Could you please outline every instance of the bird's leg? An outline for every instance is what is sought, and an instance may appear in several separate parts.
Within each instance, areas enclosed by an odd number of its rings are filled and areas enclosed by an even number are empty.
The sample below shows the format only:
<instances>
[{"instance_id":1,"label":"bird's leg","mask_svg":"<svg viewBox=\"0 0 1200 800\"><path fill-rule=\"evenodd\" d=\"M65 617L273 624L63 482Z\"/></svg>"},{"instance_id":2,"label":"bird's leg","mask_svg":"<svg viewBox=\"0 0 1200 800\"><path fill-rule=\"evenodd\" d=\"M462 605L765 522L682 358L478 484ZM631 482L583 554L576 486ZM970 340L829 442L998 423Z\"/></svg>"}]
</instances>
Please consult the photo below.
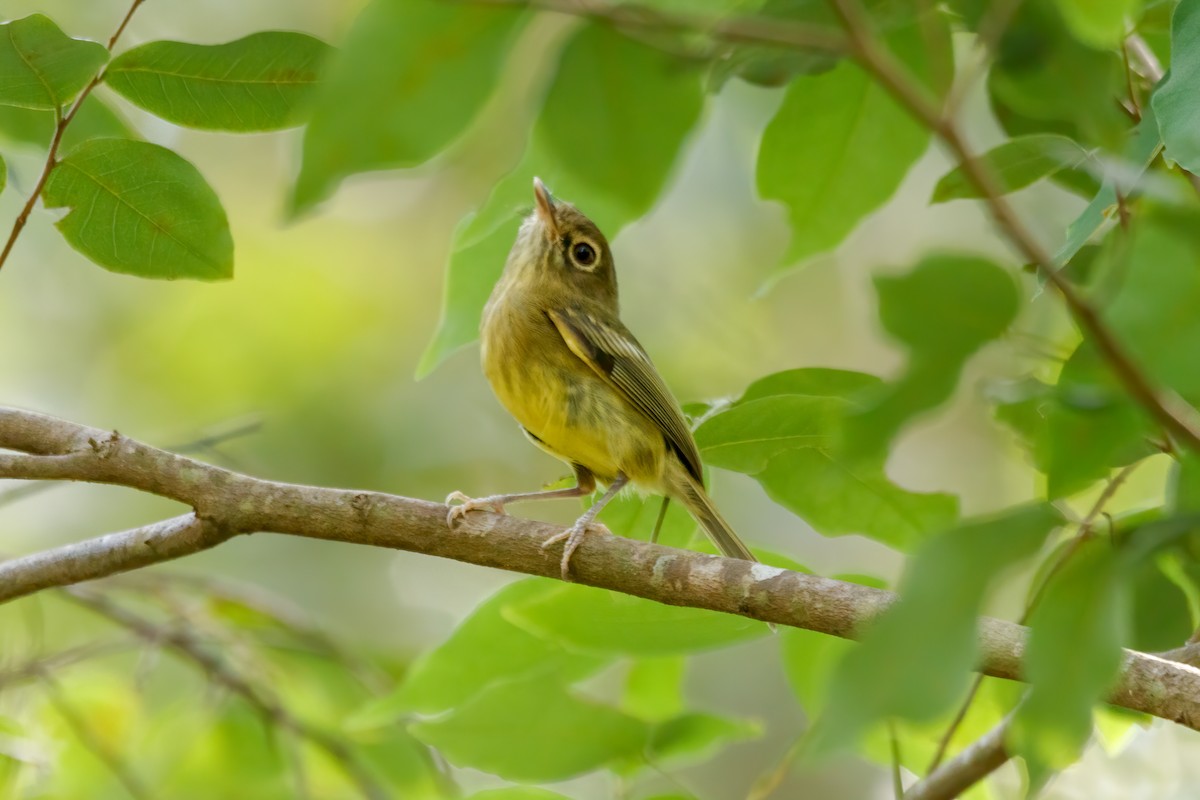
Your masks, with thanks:
<instances>
[{"instance_id":1,"label":"bird's leg","mask_svg":"<svg viewBox=\"0 0 1200 800\"><path fill-rule=\"evenodd\" d=\"M450 507L447 517L447 526L452 527L466 514L473 510L489 509L499 514L506 513L504 507L509 503L535 500L573 498L589 494L595 490L595 480L591 472L580 466L573 465L578 485L572 487L541 491L488 496L480 498L471 498L459 491L452 492L445 501L448 506L453 502L459 503Z\"/></svg>"},{"instance_id":2,"label":"bird's leg","mask_svg":"<svg viewBox=\"0 0 1200 800\"><path fill-rule=\"evenodd\" d=\"M622 473L618 473L615 479L598 501L594 504L569 528L545 541L542 545L543 550L561 541L566 540L561 561L561 572L563 580L570 581L570 559L582 540L587 529L595 526L594 519L600 512L619 492L628 482L628 478Z\"/></svg>"}]
</instances>

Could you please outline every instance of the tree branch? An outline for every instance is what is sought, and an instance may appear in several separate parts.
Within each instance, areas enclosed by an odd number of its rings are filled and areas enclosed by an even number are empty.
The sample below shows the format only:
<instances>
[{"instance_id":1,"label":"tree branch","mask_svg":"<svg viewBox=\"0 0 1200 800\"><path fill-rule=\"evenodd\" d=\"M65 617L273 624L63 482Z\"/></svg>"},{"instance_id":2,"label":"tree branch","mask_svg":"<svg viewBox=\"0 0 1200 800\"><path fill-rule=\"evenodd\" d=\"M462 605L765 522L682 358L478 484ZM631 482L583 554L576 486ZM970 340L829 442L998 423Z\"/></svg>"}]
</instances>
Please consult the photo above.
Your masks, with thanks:
<instances>
[{"instance_id":1,"label":"tree branch","mask_svg":"<svg viewBox=\"0 0 1200 800\"><path fill-rule=\"evenodd\" d=\"M1009 758L1005 741L1011 718L1011 714L977 740L965 748L953 759L911 787L903 796L903 800L954 800L973 785L1003 765Z\"/></svg>"},{"instance_id":2,"label":"tree branch","mask_svg":"<svg viewBox=\"0 0 1200 800\"><path fill-rule=\"evenodd\" d=\"M0 407L0 447L21 452L0 454L0 478L73 480L113 484L144 490L191 505L196 512L137 529L0 562L0 603L39 591L134 569L211 548L237 534L261 531L404 550L549 578L559 577L559 555L540 546L562 527L483 512L472 514L457 529L446 528L446 505L385 494L272 482L237 473L157 449L128 438L35 413ZM852 639L895 598L890 592L748 562L674 549L602 533L588 533L573 560L576 581L672 605L704 608ZM1144 653L1126 651L1122 677L1108 701L1200 730L1200 670ZM980 619L981 671L991 676L1020 680L1027 629L1008 621Z\"/></svg>"}]
</instances>

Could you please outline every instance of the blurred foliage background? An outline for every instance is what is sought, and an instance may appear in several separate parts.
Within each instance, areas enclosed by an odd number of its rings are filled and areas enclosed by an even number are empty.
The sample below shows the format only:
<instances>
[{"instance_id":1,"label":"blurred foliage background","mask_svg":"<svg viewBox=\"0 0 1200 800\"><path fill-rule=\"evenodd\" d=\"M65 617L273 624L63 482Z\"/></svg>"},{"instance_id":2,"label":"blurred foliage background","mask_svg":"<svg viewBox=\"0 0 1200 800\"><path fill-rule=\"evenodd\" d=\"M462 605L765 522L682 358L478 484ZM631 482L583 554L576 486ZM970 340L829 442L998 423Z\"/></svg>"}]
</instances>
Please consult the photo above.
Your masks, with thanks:
<instances>
[{"instance_id":1,"label":"blurred foliage background","mask_svg":"<svg viewBox=\"0 0 1200 800\"><path fill-rule=\"evenodd\" d=\"M441 300L465 217L482 207L495 217L479 236L511 240L513 218L487 200L497 185L526 205L529 168L584 211L622 225L613 242L626 321L681 401L722 404L780 370L828 366L926 386L915 365L921 342L903 341L880 307L911 308L904 280L929 253L955 253L951 272L1002 264L1021 283L996 330L962 353L929 349L936 373L966 361L924 413L894 426L885 471L900 492L954 496L949 517L910 537L814 529L742 473L713 469L714 496L742 536L782 564L894 587L918 541L953 521L1048 498L1082 518L1121 459L1088 463L1056 494L1022 440L996 420L996 406L1029 401L1013 387L1033 374L1049 381L1080 340L1056 296L1022 271L977 201L928 202L954 161L918 135L898 163L870 163L875 141L902 138L903 112L882 110L878 129L853 144L871 174L896 173L882 205L861 207L842 236L817 193L797 234L772 182L807 185L802 149L819 145L836 98L859 89L852 74L798 67L796 81L823 81L791 128L764 136L795 88L706 74L694 108L663 113L598 95L583 77L563 90L585 126L622 113L647 132L689 112L679 147L650 166L663 174L632 200L588 193L590 174L631 169L633 186L647 168L613 151L561 153L522 155L561 48L589 23L543 13L519 28L498 72L463 71L455 91L484 98L460 137L430 143L428 162L321 183L299 171L306 129L234 135L171 125L102 85L96 91L142 139L173 149L197 167L224 203L236 247L233 281L149 281L98 269L65 242L39 208L0 276L0 366L4 402L103 427L270 479L361 488L439 500L455 488L476 495L537 487L565 471L526 442L484 383L467 325L448 335ZM392 797L454 797L520 782L544 783L567 797L891 797L887 726L875 724L859 748L821 759L799 760L798 743L822 708L849 644L801 631L770 637L739 622L665 618L695 636L655 647L603 643L604 622L646 612L574 593L580 616L556 618L557 586L450 561L267 535L247 537L108 589L118 599L48 593L0 608L0 793L13 797L348 797L364 791L355 768ZM979 152L1027 131L1054 132L1115 160L1132 125L1117 112L1053 120L1033 99L1082 106L1101 71L1029 75L1017 37L999 52L1014 69L969 84L960 115ZM1078 763L1051 780L1044 797L1186 797L1198 744L1193 732L1100 710L1098 735ZM402 14L419 0L366 3L317 0L187 3L150 0L135 14L117 50L164 38L213 45L266 29L305 32L339 47L361 12ZM109 487L70 485L0 494L5 553L26 553L179 513L169 502ZM1106 175L1102 169L1029 182L1010 198L1033 232L1053 251ZM1069 37L1057 53L1074 68L1094 55L1106 70L1117 47L1105 28L1072 27L1068 2L1027 2L1021 32ZM9 2L6 18L45 13L72 36L105 42L128 6L119 0ZM1105 509L1112 513L1162 506L1173 459L1145 452ZM8 173L0 220L15 217L39 174L46 152L0 127ZM988 613L1018 618L1049 521L981 604ZM972 20L987 3L934 10L961 71L977 69ZM1150 43L1165 61L1171 3L1110 2ZM981 733L1017 702L1019 687L988 680L958 743ZM945 719L902 725L905 766L919 772ZM645 537L652 513L630 499L608 515L612 528ZM1012 763L972 796L1020 797L1028 776ZM267 693L257 704L194 653L209 653ZM796 147L797 174L762 174L763 151ZM135 610L158 635L113 623L105 601ZM380 120L406 109L384 106L368 81L344 106L376 103ZM566 523L579 509L565 503L519 511ZM354 122L325 97L325 131ZM1174 182L1147 200L1178 210ZM931 316L952 307L963 297L932 294ZM454 60L434 47L424 52L431 70ZM390 56L343 50L337 64ZM674 518L676 543L690 541L689 523ZM1187 617L1186 591L1163 601ZM526 788L504 797L551 797ZM504 658L530 661L504 674ZM599 620L595 641L577 632ZM353 756L323 743L349 741ZM1107 84L1093 90L1116 108ZM704 12L703 4L655 3ZM566 741L584 729L597 741Z\"/></svg>"}]
</instances>

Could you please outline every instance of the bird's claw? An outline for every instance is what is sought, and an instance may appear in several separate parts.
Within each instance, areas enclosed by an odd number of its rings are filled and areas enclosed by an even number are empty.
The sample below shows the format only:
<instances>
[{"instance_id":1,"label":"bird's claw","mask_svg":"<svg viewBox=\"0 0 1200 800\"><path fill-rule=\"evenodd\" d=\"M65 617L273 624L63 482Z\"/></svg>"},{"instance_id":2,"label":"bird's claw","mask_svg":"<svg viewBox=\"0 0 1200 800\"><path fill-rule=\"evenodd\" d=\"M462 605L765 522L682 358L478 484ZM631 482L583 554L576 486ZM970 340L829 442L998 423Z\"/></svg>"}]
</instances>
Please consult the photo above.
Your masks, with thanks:
<instances>
[{"instance_id":1,"label":"bird's claw","mask_svg":"<svg viewBox=\"0 0 1200 800\"><path fill-rule=\"evenodd\" d=\"M541 549L545 550L558 543L565 540L560 566L561 576L564 581L571 581L570 568L570 561L575 551L582 541L587 531L611 534L607 527L597 522L589 522L582 525L578 523L551 537L542 543Z\"/></svg>"},{"instance_id":2,"label":"bird's claw","mask_svg":"<svg viewBox=\"0 0 1200 800\"><path fill-rule=\"evenodd\" d=\"M447 526L453 528L467 513L477 510L491 510L498 514L506 514L504 505L498 496L485 497L474 499L459 491L454 491L447 496L445 503L449 508L447 516Z\"/></svg>"}]
</instances>

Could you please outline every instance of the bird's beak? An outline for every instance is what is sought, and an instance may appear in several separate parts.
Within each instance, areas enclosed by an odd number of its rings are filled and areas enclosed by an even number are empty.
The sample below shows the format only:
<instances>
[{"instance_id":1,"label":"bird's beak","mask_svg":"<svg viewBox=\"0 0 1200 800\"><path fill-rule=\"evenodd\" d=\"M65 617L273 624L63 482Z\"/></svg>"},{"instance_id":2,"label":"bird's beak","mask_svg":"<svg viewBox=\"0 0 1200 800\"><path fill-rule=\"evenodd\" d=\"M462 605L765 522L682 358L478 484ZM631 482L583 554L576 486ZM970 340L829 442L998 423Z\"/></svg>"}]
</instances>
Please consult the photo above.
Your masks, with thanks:
<instances>
[{"instance_id":1,"label":"bird's beak","mask_svg":"<svg viewBox=\"0 0 1200 800\"><path fill-rule=\"evenodd\" d=\"M550 193L540 179L536 177L533 180L533 185L536 203L536 213L547 228L548 238L554 240L558 239L560 235L554 211L554 202Z\"/></svg>"}]
</instances>

